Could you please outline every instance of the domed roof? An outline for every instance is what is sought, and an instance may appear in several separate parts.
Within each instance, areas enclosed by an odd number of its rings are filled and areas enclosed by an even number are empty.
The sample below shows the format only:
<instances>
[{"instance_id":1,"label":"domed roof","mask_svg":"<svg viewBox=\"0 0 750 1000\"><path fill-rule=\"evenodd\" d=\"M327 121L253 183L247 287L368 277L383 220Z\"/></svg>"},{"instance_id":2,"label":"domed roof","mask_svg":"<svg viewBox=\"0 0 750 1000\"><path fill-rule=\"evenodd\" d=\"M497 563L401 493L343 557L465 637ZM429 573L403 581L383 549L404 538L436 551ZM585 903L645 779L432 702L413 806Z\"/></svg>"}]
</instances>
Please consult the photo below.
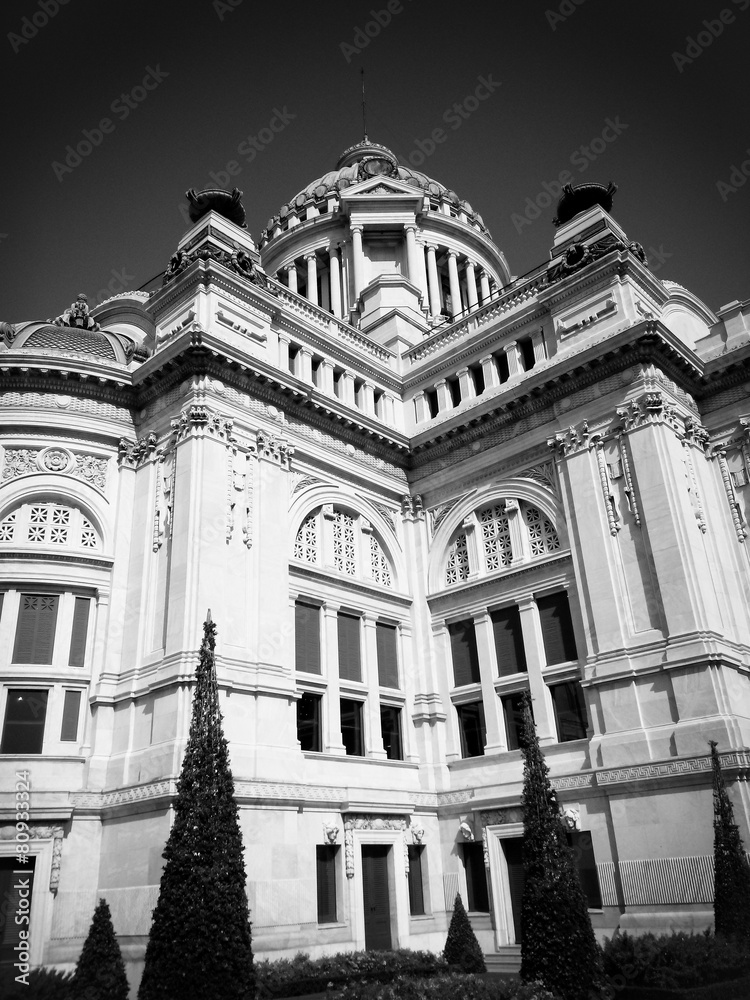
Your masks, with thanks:
<instances>
[{"instance_id":1,"label":"domed roof","mask_svg":"<svg viewBox=\"0 0 750 1000\"><path fill-rule=\"evenodd\" d=\"M447 202L466 213L472 223L489 235L480 215L474 211L470 204L444 185L418 170L400 164L396 154L386 146L371 141L366 137L362 141L350 147L341 154L334 170L328 172L306 185L299 193L280 209L277 218L270 219L267 225L267 238L271 237L275 224L308 204L320 201L331 194L338 194L348 187L374 176L392 176L426 193L430 198Z\"/></svg>"}]
</instances>

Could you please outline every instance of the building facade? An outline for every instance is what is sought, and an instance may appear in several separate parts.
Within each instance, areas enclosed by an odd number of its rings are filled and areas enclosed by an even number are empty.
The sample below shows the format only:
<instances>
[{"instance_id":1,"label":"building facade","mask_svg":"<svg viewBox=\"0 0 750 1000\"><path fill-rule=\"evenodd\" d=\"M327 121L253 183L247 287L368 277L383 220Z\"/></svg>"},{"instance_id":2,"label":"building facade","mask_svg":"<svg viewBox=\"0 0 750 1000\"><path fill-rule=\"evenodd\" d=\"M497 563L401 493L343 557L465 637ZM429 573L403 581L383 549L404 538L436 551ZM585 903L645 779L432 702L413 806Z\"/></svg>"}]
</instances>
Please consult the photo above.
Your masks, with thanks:
<instances>
[{"instance_id":1,"label":"building facade","mask_svg":"<svg viewBox=\"0 0 750 1000\"><path fill-rule=\"evenodd\" d=\"M750 633L747 523L750 492L750 302L733 302L714 313L684 287L657 277L611 215L613 189L591 184L565 192L548 261L515 278L476 211L452 192L365 138L271 218L258 246L248 234L238 193L190 193L192 218L157 290L117 295L90 312L83 296L54 321L3 324L0 448L0 789L0 874L12 905L19 849L29 857L31 964L71 965L77 958L99 895L107 898L134 983L139 977L187 732L201 627L208 608L218 626L217 669L244 839L256 956L400 946L441 950L456 891L461 892L482 946L495 967L518 960L522 864L520 700L527 690L599 936L623 929L705 928L712 920L712 803L708 739L717 739L742 835L749 837ZM2 958L12 957L15 930L5 916Z\"/></svg>"}]
</instances>

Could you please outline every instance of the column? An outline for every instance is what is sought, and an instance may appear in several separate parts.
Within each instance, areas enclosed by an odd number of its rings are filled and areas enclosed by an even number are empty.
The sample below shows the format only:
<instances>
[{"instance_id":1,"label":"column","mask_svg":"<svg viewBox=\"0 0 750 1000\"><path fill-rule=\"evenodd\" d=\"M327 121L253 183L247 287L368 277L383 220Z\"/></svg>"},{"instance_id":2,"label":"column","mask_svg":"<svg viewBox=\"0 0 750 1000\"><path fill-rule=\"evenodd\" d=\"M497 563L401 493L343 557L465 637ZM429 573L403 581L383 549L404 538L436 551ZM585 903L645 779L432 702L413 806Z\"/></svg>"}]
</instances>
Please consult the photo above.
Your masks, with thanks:
<instances>
[{"instance_id":1,"label":"column","mask_svg":"<svg viewBox=\"0 0 750 1000\"><path fill-rule=\"evenodd\" d=\"M280 333L278 339L279 349L278 366L284 371L290 371L289 351L290 341L288 337Z\"/></svg>"},{"instance_id":2,"label":"column","mask_svg":"<svg viewBox=\"0 0 750 1000\"><path fill-rule=\"evenodd\" d=\"M543 331L544 330L540 329L532 332L531 337L534 356L534 361L535 365L545 360L546 354Z\"/></svg>"},{"instance_id":3,"label":"column","mask_svg":"<svg viewBox=\"0 0 750 1000\"><path fill-rule=\"evenodd\" d=\"M363 232L362 226L351 226L354 281L354 292L355 300L358 299L364 286L364 260L362 236Z\"/></svg>"},{"instance_id":4,"label":"column","mask_svg":"<svg viewBox=\"0 0 750 1000\"><path fill-rule=\"evenodd\" d=\"M544 745L557 742L551 694L542 674L542 669L545 664L545 656L537 607L533 595L527 595L518 600L529 683L533 704L533 712L540 743Z\"/></svg>"},{"instance_id":5,"label":"column","mask_svg":"<svg viewBox=\"0 0 750 1000\"><path fill-rule=\"evenodd\" d=\"M323 613L325 636L326 663L321 665L323 676L327 677L328 685L323 700L323 718L322 727L324 752L341 755L346 755L341 735L339 674L338 663L338 631L337 608L324 604Z\"/></svg>"},{"instance_id":6,"label":"column","mask_svg":"<svg viewBox=\"0 0 750 1000\"><path fill-rule=\"evenodd\" d=\"M326 269L321 270L320 282L321 286L320 293L320 305L325 311L329 312L331 311L330 288L330 280L329 273Z\"/></svg>"},{"instance_id":7,"label":"column","mask_svg":"<svg viewBox=\"0 0 750 1000\"><path fill-rule=\"evenodd\" d=\"M442 413L453 408L452 398L445 379L440 379L435 385L435 389L437 390L438 408L438 412Z\"/></svg>"},{"instance_id":8,"label":"column","mask_svg":"<svg viewBox=\"0 0 750 1000\"><path fill-rule=\"evenodd\" d=\"M453 318L457 317L462 310L460 288L458 276L457 259L456 251L448 250L448 262L449 280L451 300L451 314Z\"/></svg>"},{"instance_id":9,"label":"column","mask_svg":"<svg viewBox=\"0 0 750 1000\"><path fill-rule=\"evenodd\" d=\"M341 401L351 406L355 405L354 390L354 378L352 374L345 371L341 376L340 382L341 396Z\"/></svg>"},{"instance_id":10,"label":"column","mask_svg":"<svg viewBox=\"0 0 750 1000\"><path fill-rule=\"evenodd\" d=\"M385 760L387 755L383 745L380 712L379 684L377 656L376 624L374 619L368 616L363 616L364 638L364 676L367 682L368 694L366 709L367 721L365 736L366 743L365 750L368 757Z\"/></svg>"},{"instance_id":11,"label":"column","mask_svg":"<svg viewBox=\"0 0 750 1000\"><path fill-rule=\"evenodd\" d=\"M494 356L490 355L480 359L484 378L485 386L488 389L500 385L500 380L498 368Z\"/></svg>"},{"instance_id":12,"label":"column","mask_svg":"<svg viewBox=\"0 0 750 1000\"><path fill-rule=\"evenodd\" d=\"M475 268L474 264L471 260L467 260L466 267L466 275L468 302L468 308L472 309L478 306L476 279Z\"/></svg>"},{"instance_id":13,"label":"column","mask_svg":"<svg viewBox=\"0 0 750 1000\"><path fill-rule=\"evenodd\" d=\"M507 750L501 716L501 705L494 687L494 680L498 675L497 661L492 624L489 614L485 611L473 617L474 621L480 672L480 679L484 708L486 731L485 753Z\"/></svg>"},{"instance_id":14,"label":"column","mask_svg":"<svg viewBox=\"0 0 750 1000\"><path fill-rule=\"evenodd\" d=\"M363 386L361 395L362 399L362 410L369 415L375 415L374 387L366 381Z\"/></svg>"},{"instance_id":15,"label":"column","mask_svg":"<svg viewBox=\"0 0 750 1000\"><path fill-rule=\"evenodd\" d=\"M470 374L467 366L458 370L457 373L459 380L460 394L461 402L475 397L476 394L473 380Z\"/></svg>"},{"instance_id":16,"label":"column","mask_svg":"<svg viewBox=\"0 0 750 1000\"><path fill-rule=\"evenodd\" d=\"M312 382L312 353L307 347L301 347L297 356L299 367L297 374L300 379L307 382Z\"/></svg>"},{"instance_id":17,"label":"column","mask_svg":"<svg viewBox=\"0 0 750 1000\"><path fill-rule=\"evenodd\" d=\"M417 423L421 423L430 419L430 411L424 391L419 391L414 395L415 417Z\"/></svg>"},{"instance_id":18,"label":"column","mask_svg":"<svg viewBox=\"0 0 750 1000\"><path fill-rule=\"evenodd\" d=\"M508 362L509 378L510 380L524 371L521 363L520 352L516 341L513 341L503 346Z\"/></svg>"},{"instance_id":19,"label":"column","mask_svg":"<svg viewBox=\"0 0 750 1000\"><path fill-rule=\"evenodd\" d=\"M392 427L396 427L395 418L395 401L393 396L388 393L384 393L382 400L383 406L383 422Z\"/></svg>"},{"instance_id":20,"label":"column","mask_svg":"<svg viewBox=\"0 0 750 1000\"><path fill-rule=\"evenodd\" d=\"M313 304L318 305L317 274L317 266L315 253L309 253L304 256L307 266L307 297Z\"/></svg>"},{"instance_id":21,"label":"column","mask_svg":"<svg viewBox=\"0 0 750 1000\"><path fill-rule=\"evenodd\" d=\"M480 290L482 305L488 302L490 298L490 287L489 278L486 271L482 270L480 274Z\"/></svg>"},{"instance_id":22,"label":"column","mask_svg":"<svg viewBox=\"0 0 750 1000\"><path fill-rule=\"evenodd\" d=\"M338 318L342 318L341 281L341 270L338 249L329 250L330 284L331 308L333 315Z\"/></svg>"},{"instance_id":23,"label":"column","mask_svg":"<svg viewBox=\"0 0 750 1000\"><path fill-rule=\"evenodd\" d=\"M405 227L406 237L408 274L409 280L425 295L425 275L424 256L420 251L416 241L416 225L408 225Z\"/></svg>"},{"instance_id":24,"label":"column","mask_svg":"<svg viewBox=\"0 0 750 1000\"><path fill-rule=\"evenodd\" d=\"M287 285L290 290L294 292L298 291L296 264L293 262L285 266L287 278Z\"/></svg>"},{"instance_id":25,"label":"column","mask_svg":"<svg viewBox=\"0 0 750 1000\"><path fill-rule=\"evenodd\" d=\"M327 395L334 395L334 377L333 366L328 360L322 360L319 369L320 381L320 390Z\"/></svg>"},{"instance_id":26,"label":"column","mask_svg":"<svg viewBox=\"0 0 750 1000\"><path fill-rule=\"evenodd\" d=\"M434 245L427 245L427 261L429 292L430 314L433 318L439 317L441 309L440 304L440 291L436 260L436 249Z\"/></svg>"}]
</instances>

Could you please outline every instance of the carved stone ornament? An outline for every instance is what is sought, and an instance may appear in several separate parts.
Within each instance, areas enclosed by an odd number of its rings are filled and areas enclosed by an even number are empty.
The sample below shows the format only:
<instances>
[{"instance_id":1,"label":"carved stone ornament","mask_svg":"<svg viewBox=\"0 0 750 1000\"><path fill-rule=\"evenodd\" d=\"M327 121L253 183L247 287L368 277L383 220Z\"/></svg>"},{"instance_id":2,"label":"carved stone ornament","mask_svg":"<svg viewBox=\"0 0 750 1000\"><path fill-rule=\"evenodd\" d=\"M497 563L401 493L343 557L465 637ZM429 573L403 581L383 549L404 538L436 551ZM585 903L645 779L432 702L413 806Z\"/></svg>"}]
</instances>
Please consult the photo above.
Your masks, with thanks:
<instances>
[{"instance_id":1,"label":"carved stone ornament","mask_svg":"<svg viewBox=\"0 0 750 1000\"><path fill-rule=\"evenodd\" d=\"M257 431L257 457L273 462L283 468L289 468L290 460L294 453L294 449L285 438L274 435L262 430Z\"/></svg>"},{"instance_id":2,"label":"carved stone ornament","mask_svg":"<svg viewBox=\"0 0 750 1000\"><path fill-rule=\"evenodd\" d=\"M101 329L100 324L91 317L87 297L84 293L80 293L70 307L50 322L57 326L69 327L93 331L98 331Z\"/></svg>"},{"instance_id":3,"label":"carved stone ornament","mask_svg":"<svg viewBox=\"0 0 750 1000\"><path fill-rule=\"evenodd\" d=\"M415 521L424 519L425 513L423 506L421 494L416 494L413 496L405 493L402 497L402 519Z\"/></svg>"},{"instance_id":4,"label":"carved stone ornament","mask_svg":"<svg viewBox=\"0 0 750 1000\"><path fill-rule=\"evenodd\" d=\"M475 838L474 830L470 824L466 821L462 821L459 825L459 833L464 841L473 842Z\"/></svg>"},{"instance_id":5,"label":"carved stone ornament","mask_svg":"<svg viewBox=\"0 0 750 1000\"><path fill-rule=\"evenodd\" d=\"M108 464L108 459L91 455L79 454L74 454L75 465L70 474L101 490L105 490Z\"/></svg>"},{"instance_id":6,"label":"carved stone ornament","mask_svg":"<svg viewBox=\"0 0 750 1000\"><path fill-rule=\"evenodd\" d=\"M41 455L41 463L46 470L52 472L63 472L67 470L71 461L71 454L65 450L58 448L50 448Z\"/></svg>"},{"instance_id":7,"label":"carved stone ornament","mask_svg":"<svg viewBox=\"0 0 750 1000\"><path fill-rule=\"evenodd\" d=\"M682 430L675 406L667 400L660 391L646 393L636 399L632 400L624 407L619 407L616 412L626 433L648 423L665 423L677 431Z\"/></svg>"},{"instance_id":8,"label":"carved stone ornament","mask_svg":"<svg viewBox=\"0 0 750 1000\"><path fill-rule=\"evenodd\" d=\"M182 410L178 418L171 419L171 427L177 443L191 436L202 436L207 433L223 438L230 442L233 441L233 420L223 416L210 408L202 404L192 404Z\"/></svg>"},{"instance_id":9,"label":"carved stone ornament","mask_svg":"<svg viewBox=\"0 0 750 1000\"><path fill-rule=\"evenodd\" d=\"M560 806L560 817L565 827L570 831L580 831L580 810L574 807L564 807Z\"/></svg>"},{"instance_id":10,"label":"carved stone ornament","mask_svg":"<svg viewBox=\"0 0 750 1000\"><path fill-rule=\"evenodd\" d=\"M339 826L333 823L324 824L324 836L327 843L332 845L337 843L339 834Z\"/></svg>"},{"instance_id":11,"label":"carved stone ornament","mask_svg":"<svg viewBox=\"0 0 750 1000\"><path fill-rule=\"evenodd\" d=\"M547 441L548 446L555 451L562 457L566 457L589 447L589 441L590 435L587 421L585 419L578 428L572 425L566 430L558 433Z\"/></svg>"},{"instance_id":12,"label":"carved stone ornament","mask_svg":"<svg viewBox=\"0 0 750 1000\"><path fill-rule=\"evenodd\" d=\"M164 274L162 284L166 285L198 260L216 262L273 294L277 294L277 290L271 285L265 272L259 263L246 251L235 244L230 252L206 245L191 251L178 250L172 255Z\"/></svg>"},{"instance_id":13,"label":"carved stone ornament","mask_svg":"<svg viewBox=\"0 0 750 1000\"><path fill-rule=\"evenodd\" d=\"M409 826L407 819L400 816L357 814L346 814L344 818L345 840L345 869L347 878L354 878L355 871L354 830L370 830L375 831L384 830L401 831L403 846L404 870L407 876L409 869L407 833Z\"/></svg>"},{"instance_id":14,"label":"carved stone ornament","mask_svg":"<svg viewBox=\"0 0 750 1000\"><path fill-rule=\"evenodd\" d=\"M624 242L613 235L609 234L602 239L591 245L575 243L567 249L561 262L551 266L547 273L549 283L557 282L580 270L614 250L630 251L642 264L647 265L647 259L643 247L637 242Z\"/></svg>"},{"instance_id":15,"label":"carved stone ornament","mask_svg":"<svg viewBox=\"0 0 750 1000\"><path fill-rule=\"evenodd\" d=\"M157 446L157 436L152 432L136 441L123 438L118 442L118 464L133 468L137 467L154 456Z\"/></svg>"},{"instance_id":16,"label":"carved stone ornament","mask_svg":"<svg viewBox=\"0 0 750 1000\"><path fill-rule=\"evenodd\" d=\"M54 895L58 892L61 870L62 849L64 834L62 826L29 826L28 831L30 842L52 839L52 858L49 883L49 889ZM15 840L17 835L15 825L0 826L0 841Z\"/></svg>"},{"instance_id":17,"label":"carved stone ornament","mask_svg":"<svg viewBox=\"0 0 750 1000\"><path fill-rule=\"evenodd\" d=\"M423 825L417 821L413 821L410 830L411 828L412 839L415 845L422 845L425 835L425 831Z\"/></svg>"},{"instance_id":18,"label":"carved stone ornament","mask_svg":"<svg viewBox=\"0 0 750 1000\"><path fill-rule=\"evenodd\" d=\"M713 454L718 460L720 472L736 535L738 542L744 543L747 536L747 526L740 505L737 500L733 484L728 467L725 450L719 450ZM747 481L746 471L742 470L745 481Z\"/></svg>"},{"instance_id":19,"label":"carved stone ornament","mask_svg":"<svg viewBox=\"0 0 750 1000\"><path fill-rule=\"evenodd\" d=\"M3 469L2 476L4 482L20 476L38 472L39 468L37 461L39 450L21 449L6 449L4 453Z\"/></svg>"}]
</instances>

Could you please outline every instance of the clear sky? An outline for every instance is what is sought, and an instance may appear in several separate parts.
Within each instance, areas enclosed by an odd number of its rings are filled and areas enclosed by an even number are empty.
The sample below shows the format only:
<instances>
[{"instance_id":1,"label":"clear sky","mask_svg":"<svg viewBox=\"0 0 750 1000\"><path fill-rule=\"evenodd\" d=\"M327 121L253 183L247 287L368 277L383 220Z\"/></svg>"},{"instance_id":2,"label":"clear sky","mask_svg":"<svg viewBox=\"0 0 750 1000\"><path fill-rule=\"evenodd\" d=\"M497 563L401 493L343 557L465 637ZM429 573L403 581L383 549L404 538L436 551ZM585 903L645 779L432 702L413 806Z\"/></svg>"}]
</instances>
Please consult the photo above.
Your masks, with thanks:
<instances>
[{"instance_id":1,"label":"clear sky","mask_svg":"<svg viewBox=\"0 0 750 1000\"><path fill-rule=\"evenodd\" d=\"M186 224L180 209L186 189L226 182L243 190L249 230L257 240L268 219L310 181L333 168L341 151L361 139L360 70L367 69L367 133L455 191L479 212L516 275L549 258L557 180L616 182L613 214L630 238L644 245L656 274L689 287L714 309L734 299L750 299L750 111L748 74L750 0L471 0L338 0L263 4L247 0L5 0L0 7L4 138L0 167L0 318L12 322L56 316L82 291L95 301L105 288L136 289L164 269Z\"/></svg>"}]
</instances>

